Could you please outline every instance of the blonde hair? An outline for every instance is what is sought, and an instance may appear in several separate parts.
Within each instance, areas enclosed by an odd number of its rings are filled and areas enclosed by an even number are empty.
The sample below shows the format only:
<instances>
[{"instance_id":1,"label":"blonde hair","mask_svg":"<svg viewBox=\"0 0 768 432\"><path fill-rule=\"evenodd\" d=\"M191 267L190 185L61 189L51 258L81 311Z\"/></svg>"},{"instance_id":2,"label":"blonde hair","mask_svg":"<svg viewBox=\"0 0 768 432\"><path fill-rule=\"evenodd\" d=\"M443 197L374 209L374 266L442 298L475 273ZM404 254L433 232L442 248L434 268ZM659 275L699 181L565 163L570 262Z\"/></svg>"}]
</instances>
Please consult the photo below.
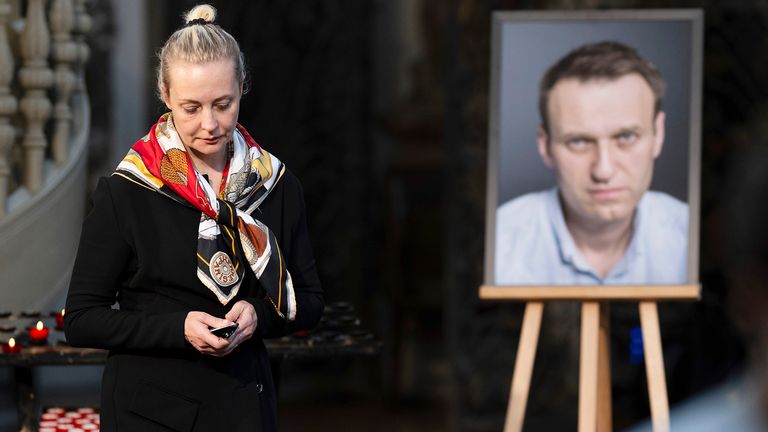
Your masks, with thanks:
<instances>
[{"instance_id":1,"label":"blonde hair","mask_svg":"<svg viewBox=\"0 0 768 432\"><path fill-rule=\"evenodd\" d=\"M234 73L239 85L242 86L245 80L244 58L237 42L233 36L214 23L216 16L216 10L213 6L206 4L196 6L184 15L185 26L177 30L171 35L158 53L159 63L157 70L157 86L161 100L163 95L163 90L167 91L170 85L168 75L169 64L176 60L197 64L230 59L233 63Z\"/></svg>"}]
</instances>

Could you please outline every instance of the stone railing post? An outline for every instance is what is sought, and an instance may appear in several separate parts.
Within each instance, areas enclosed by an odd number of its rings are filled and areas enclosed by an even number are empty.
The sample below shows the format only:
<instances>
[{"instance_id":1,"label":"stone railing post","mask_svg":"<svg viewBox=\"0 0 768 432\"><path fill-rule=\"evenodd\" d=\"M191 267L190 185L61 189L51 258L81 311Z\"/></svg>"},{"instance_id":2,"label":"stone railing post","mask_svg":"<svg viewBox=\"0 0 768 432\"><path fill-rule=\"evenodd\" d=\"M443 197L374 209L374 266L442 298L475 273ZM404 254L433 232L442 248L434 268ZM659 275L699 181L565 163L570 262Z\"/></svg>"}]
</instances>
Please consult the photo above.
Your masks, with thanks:
<instances>
[{"instance_id":1,"label":"stone railing post","mask_svg":"<svg viewBox=\"0 0 768 432\"><path fill-rule=\"evenodd\" d=\"M78 48L77 63L77 86L76 90L83 93L85 90L84 67L90 56L90 49L86 41L86 35L90 32L92 25L92 20L86 9L87 0L74 0L75 20L76 24L74 29L75 39Z\"/></svg>"},{"instance_id":2,"label":"stone railing post","mask_svg":"<svg viewBox=\"0 0 768 432\"><path fill-rule=\"evenodd\" d=\"M85 72L85 64L90 56L90 49L86 41L86 35L90 32L92 25L92 21L86 10L87 0L74 0L74 6L75 24L73 29L73 33L77 54L75 64L75 86L74 90L77 95L86 95ZM76 117L73 122L73 126L79 130L82 126L82 118Z\"/></svg>"},{"instance_id":3,"label":"stone railing post","mask_svg":"<svg viewBox=\"0 0 768 432\"><path fill-rule=\"evenodd\" d=\"M53 35L53 59L55 63L55 73L56 101L53 113L55 120L55 126L52 141L52 153L54 162L59 166L67 160L69 150L68 145L70 137L70 128L72 117L70 105L70 97L74 88L76 79L70 65L78 59L78 45L72 40L71 33L75 22L75 18L72 0L53 0L49 18L50 27Z\"/></svg>"},{"instance_id":4,"label":"stone railing post","mask_svg":"<svg viewBox=\"0 0 768 432\"><path fill-rule=\"evenodd\" d=\"M23 60L23 66L19 72L19 80L25 93L21 101L20 108L26 120L26 129L22 145L25 152L24 183L30 193L35 193L41 189L43 182L43 165L47 140L44 134L44 126L46 121L50 116L52 105L46 94L46 90L53 84L53 73L48 67L47 59L50 51L50 38L45 18L45 0L27 0L27 14L21 36L20 49Z\"/></svg>"},{"instance_id":5,"label":"stone railing post","mask_svg":"<svg viewBox=\"0 0 768 432\"><path fill-rule=\"evenodd\" d=\"M4 218L6 211L6 198L9 192L9 184L8 179L11 172L10 154L15 138L15 129L10 121L17 110L17 101L10 91L10 86L14 73L14 61L8 41L6 24L12 11L8 0L0 0L0 219Z\"/></svg>"}]
</instances>

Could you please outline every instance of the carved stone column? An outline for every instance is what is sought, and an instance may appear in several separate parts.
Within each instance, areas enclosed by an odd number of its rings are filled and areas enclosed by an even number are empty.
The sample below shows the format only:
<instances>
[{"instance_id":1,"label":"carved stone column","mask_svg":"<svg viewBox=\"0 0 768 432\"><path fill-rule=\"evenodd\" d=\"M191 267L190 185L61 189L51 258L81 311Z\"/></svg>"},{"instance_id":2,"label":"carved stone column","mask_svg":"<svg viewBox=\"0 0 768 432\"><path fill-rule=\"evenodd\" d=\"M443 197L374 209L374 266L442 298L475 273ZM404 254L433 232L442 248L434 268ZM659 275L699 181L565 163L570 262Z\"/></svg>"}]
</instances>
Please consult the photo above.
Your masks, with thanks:
<instances>
[{"instance_id":1,"label":"carved stone column","mask_svg":"<svg viewBox=\"0 0 768 432\"><path fill-rule=\"evenodd\" d=\"M75 18L72 0L54 0L50 12L49 22L53 35L53 58L55 65L56 102L53 114L56 122L52 142L52 153L54 162L59 165L63 164L68 159L68 144L70 137L70 128L72 117L70 105L70 96L74 88L76 79L70 65L78 59L78 46L72 39L71 32L74 26Z\"/></svg>"},{"instance_id":2,"label":"carved stone column","mask_svg":"<svg viewBox=\"0 0 768 432\"><path fill-rule=\"evenodd\" d=\"M52 105L46 94L46 90L52 86L54 80L53 73L48 66L47 60L50 49L50 37L45 18L45 0L28 0L27 7L27 13L21 38L21 54L25 64L19 73L20 82L25 93L20 106L26 120L26 129L22 145L25 151L24 183L30 193L35 193L41 189L43 182L43 164L47 142L44 132L44 126L51 113Z\"/></svg>"},{"instance_id":3,"label":"carved stone column","mask_svg":"<svg viewBox=\"0 0 768 432\"><path fill-rule=\"evenodd\" d=\"M72 33L76 52L74 67L74 75L75 79L73 96L85 95L86 91L85 74L85 65L90 56L90 48L86 42L86 35L91 31L92 25L92 20L86 9L87 0L72 0L74 7L74 25L72 29ZM82 120L79 116L75 115L72 121L72 125L76 130L82 127Z\"/></svg>"},{"instance_id":4,"label":"carved stone column","mask_svg":"<svg viewBox=\"0 0 768 432\"><path fill-rule=\"evenodd\" d=\"M74 0L74 5L75 25L73 29L74 39L77 46L76 71L76 92L85 92L84 70L84 66L90 57L90 48L86 41L86 35L91 31L92 25L92 21L91 16L87 13L86 6L89 0Z\"/></svg>"},{"instance_id":5,"label":"carved stone column","mask_svg":"<svg viewBox=\"0 0 768 432\"><path fill-rule=\"evenodd\" d=\"M10 92L10 84L13 78L14 68L14 60L8 43L6 23L11 12L11 6L7 0L0 0L0 219L5 216L6 208L6 197L8 193L8 178L10 174L10 153L15 137L14 128L9 119L17 112L17 100Z\"/></svg>"}]
</instances>

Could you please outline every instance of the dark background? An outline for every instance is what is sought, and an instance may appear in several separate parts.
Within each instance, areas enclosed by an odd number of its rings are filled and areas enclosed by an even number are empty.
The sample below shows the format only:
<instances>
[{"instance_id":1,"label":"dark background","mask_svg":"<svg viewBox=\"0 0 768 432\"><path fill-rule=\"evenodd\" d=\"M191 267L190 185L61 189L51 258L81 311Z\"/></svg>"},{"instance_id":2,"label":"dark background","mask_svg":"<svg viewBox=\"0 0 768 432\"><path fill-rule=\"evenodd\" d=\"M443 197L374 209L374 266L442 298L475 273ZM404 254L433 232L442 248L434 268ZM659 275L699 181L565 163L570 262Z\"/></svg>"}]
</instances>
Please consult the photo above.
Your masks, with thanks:
<instances>
[{"instance_id":1,"label":"dark background","mask_svg":"<svg viewBox=\"0 0 768 432\"><path fill-rule=\"evenodd\" d=\"M285 363L282 370L281 407L283 430L434 430L501 431L522 314L522 305L481 302L476 293L482 279L484 227L491 11L505 9L637 8L704 8L705 34L700 278L704 297L697 303L660 305L670 403L674 405L718 383L745 365L745 348L728 313L724 239L729 228L721 222L730 162L750 148L767 145L762 130L768 97L768 4L743 1L612 1L250 0L211 2L219 8L218 22L239 40L249 66L250 90L243 101L240 120L263 146L280 157L303 182L313 243L328 301L352 301L366 326L385 343L380 356ZM642 366L628 363L627 330L637 323L634 304L613 306L614 422L617 429L648 417ZM560 367L559 346L543 337L526 422L528 430L551 430L553 417L561 418L560 429L575 429L575 402L567 383L546 378L551 368ZM154 52L181 22L180 14L194 5L192 1L170 0L147 5L148 54ZM108 136L110 105L103 80L91 79L94 166L108 157L98 136ZM107 3L95 1L93 7L97 19L94 40L108 40L113 20ZM103 75L110 52L107 44L94 44L89 77ZM418 50L408 45L393 4L411 10L411 39L418 40ZM392 73L392 64L409 52L404 73ZM155 98L147 126L163 111ZM563 322L545 322L543 332L556 331Z\"/></svg>"}]
</instances>

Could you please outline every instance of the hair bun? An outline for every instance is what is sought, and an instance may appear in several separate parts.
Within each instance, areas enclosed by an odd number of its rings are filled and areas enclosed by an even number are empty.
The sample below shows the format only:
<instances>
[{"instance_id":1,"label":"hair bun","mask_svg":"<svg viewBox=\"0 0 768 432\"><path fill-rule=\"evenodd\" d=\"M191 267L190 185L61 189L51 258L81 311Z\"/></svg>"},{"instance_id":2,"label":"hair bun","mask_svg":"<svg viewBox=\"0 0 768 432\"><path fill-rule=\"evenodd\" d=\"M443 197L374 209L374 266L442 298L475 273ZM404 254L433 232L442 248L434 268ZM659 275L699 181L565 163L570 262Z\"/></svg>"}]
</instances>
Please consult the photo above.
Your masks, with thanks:
<instances>
[{"instance_id":1,"label":"hair bun","mask_svg":"<svg viewBox=\"0 0 768 432\"><path fill-rule=\"evenodd\" d=\"M214 22L216 15L216 10L213 6L206 4L202 4L196 6L185 14L185 23L188 24L192 21L197 20L203 20L208 23Z\"/></svg>"}]
</instances>

